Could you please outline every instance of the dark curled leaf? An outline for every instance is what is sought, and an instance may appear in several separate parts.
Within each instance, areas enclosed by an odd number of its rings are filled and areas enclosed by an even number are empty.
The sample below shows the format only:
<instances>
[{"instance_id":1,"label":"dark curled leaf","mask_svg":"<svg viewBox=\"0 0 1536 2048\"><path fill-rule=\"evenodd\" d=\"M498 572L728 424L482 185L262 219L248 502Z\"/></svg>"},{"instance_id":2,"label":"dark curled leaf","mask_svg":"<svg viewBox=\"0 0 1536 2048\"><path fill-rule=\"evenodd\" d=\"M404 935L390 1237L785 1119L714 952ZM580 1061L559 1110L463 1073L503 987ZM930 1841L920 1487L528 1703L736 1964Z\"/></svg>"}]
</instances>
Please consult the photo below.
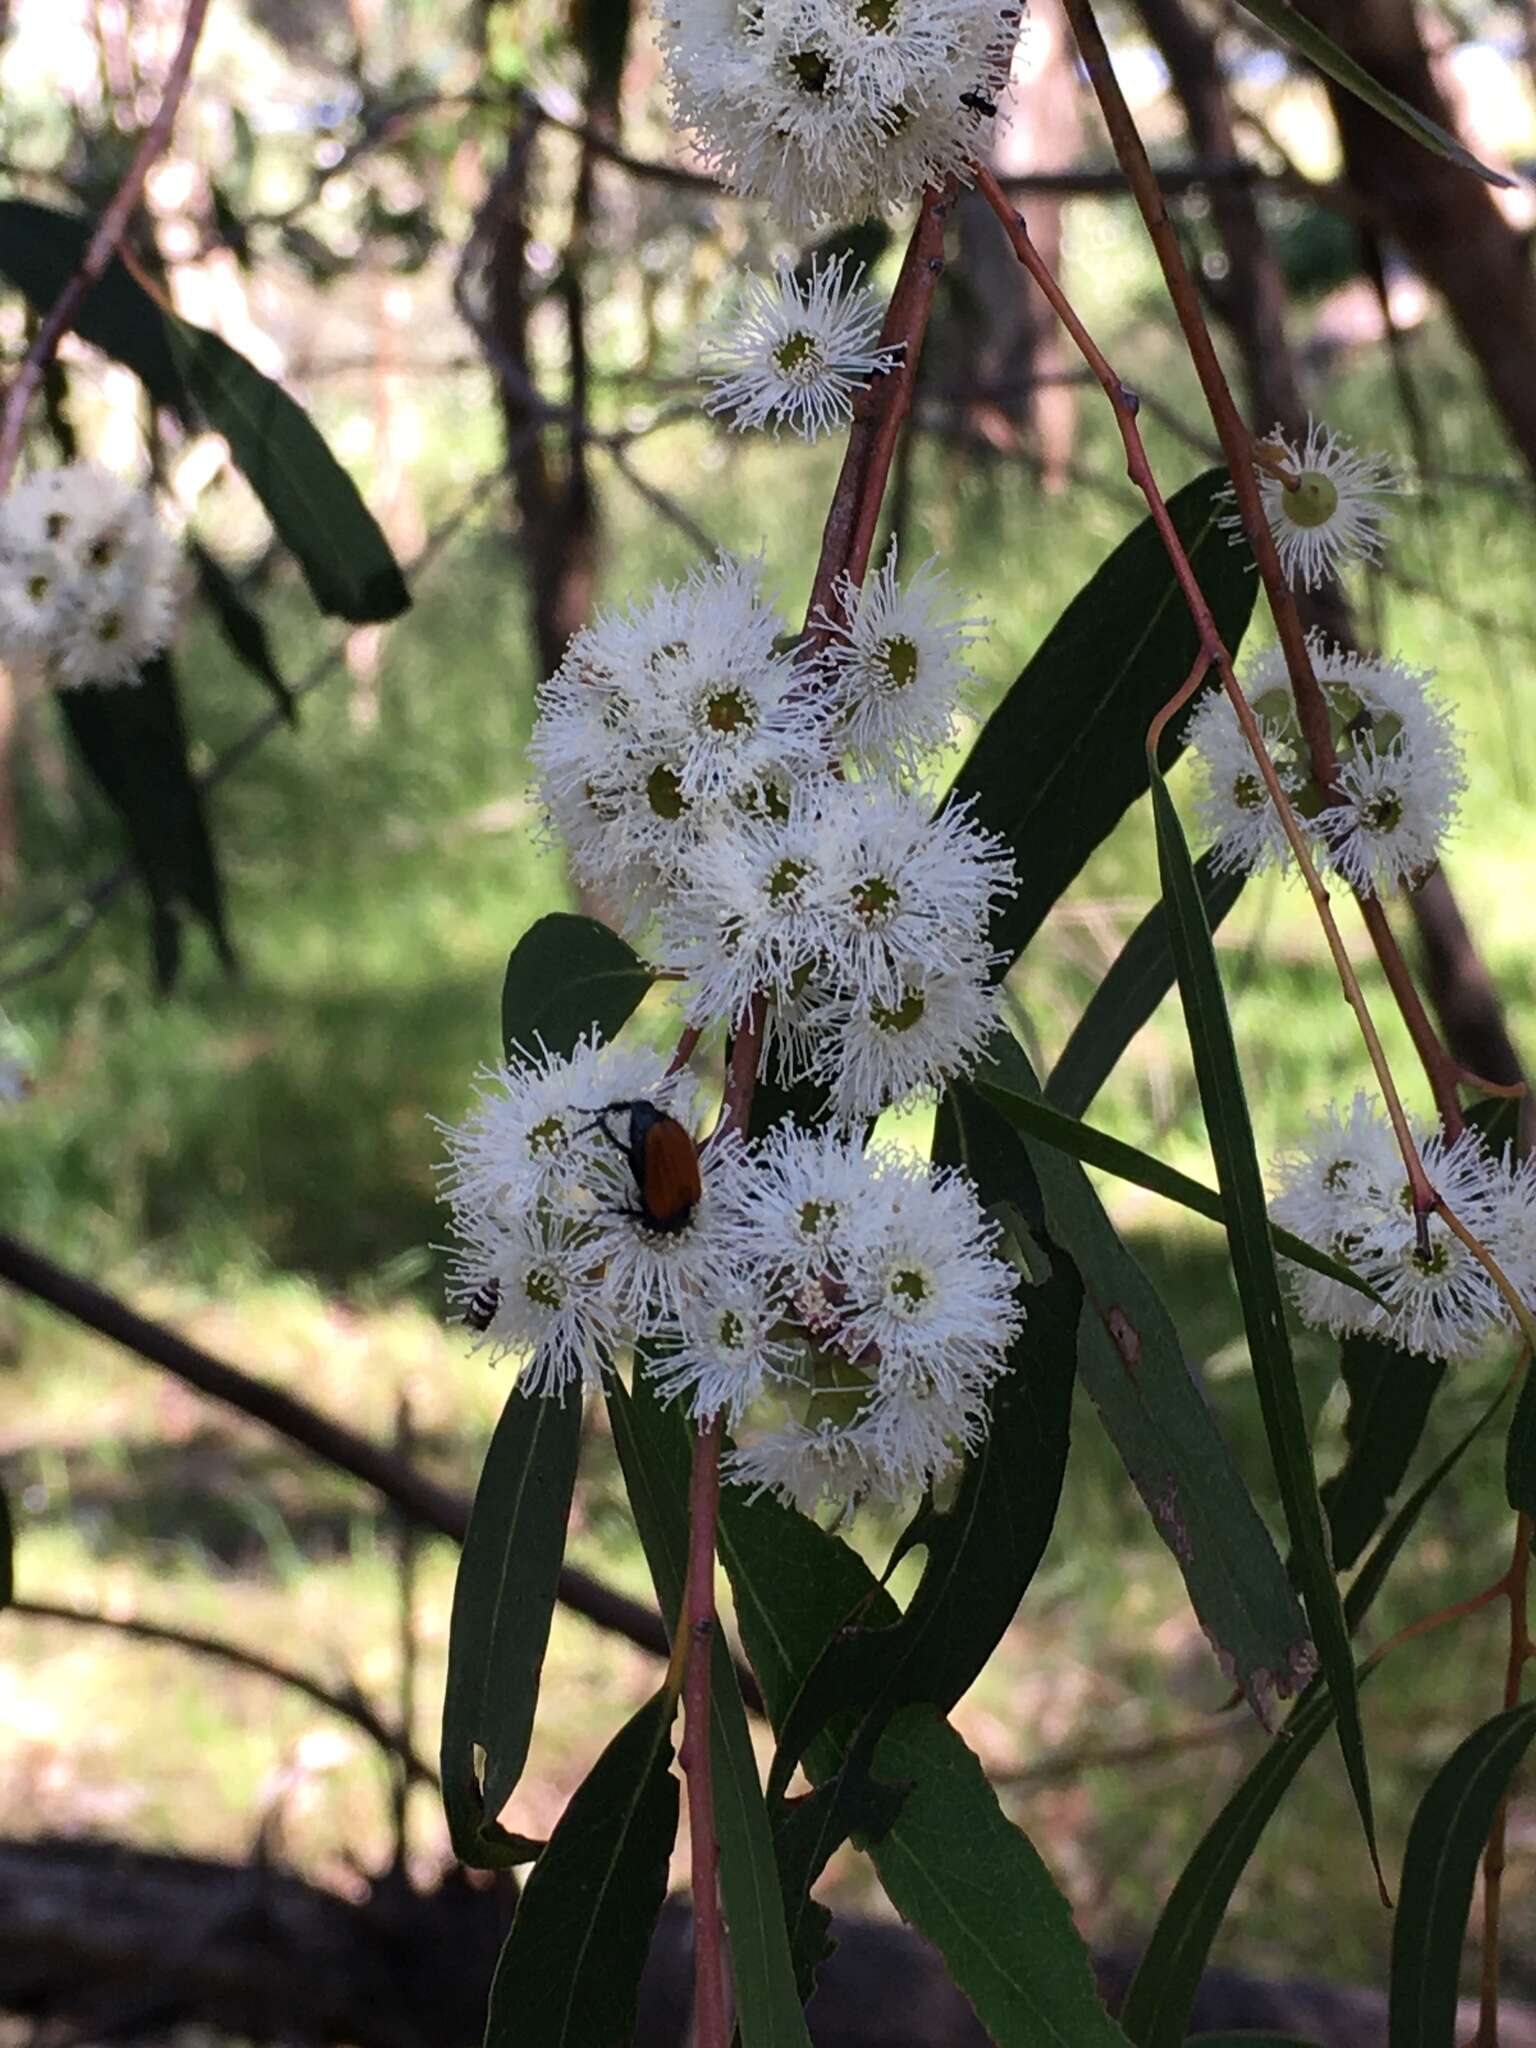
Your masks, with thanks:
<instances>
[{"instance_id":1,"label":"dark curled leaf","mask_svg":"<svg viewBox=\"0 0 1536 2048\"><path fill-rule=\"evenodd\" d=\"M1192 1603L1226 1671L1268 1725L1276 1698L1292 1695L1313 1669L1314 1655L1301 1609L1277 1551L1189 1369L1172 1321L1143 1271L1121 1242L1079 1163L1022 1124L1017 1133L1043 1193L1050 1235L1067 1249L1083 1278L1087 1299L1080 1322L1078 1371L1116 1448L1182 1573ZM998 1040L989 1089L960 1088L968 1127L987 1116L1003 1121L994 1103L1000 1086L1014 1099L1038 1098L1038 1086L1021 1049L1013 1040Z\"/></svg>"},{"instance_id":2,"label":"dark curled leaf","mask_svg":"<svg viewBox=\"0 0 1536 2048\"><path fill-rule=\"evenodd\" d=\"M225 642L270 692L290 727L296 723L296 706L291 692L277 669L265 625L218 559L200 541L189 541L189 552L197 571L200 588L216 618Z\"/></svg>"},{"instance_id":3,"label":"dark curled leaf","mask_svg":"<svg viewBox=\"0 0 1536 2048\"><path fill-rule=\"evenodd\" d=\"M887 1835L906 1798L906 1787L880 1784L868 1775L867 1759L855 1759L812 1791L781 1806L772 1833L795 1978L802 1998L809 1999L817 1970L835 1946L830 1937L831 1911L811 1897L811 1891L834 1851L852 1835L871 1842Z\"/></svg>"},{"instance_id":4,"label":"dark curled leaf","mask_svg":"<svg viewBox=\"0 0 1536 2048\"><path fill-rule=\"evenodd\" d=\"M802 2008L824 1945L814 1925L814 1913L803 1893L790 1897L783 1884L733 1664L718 1634L712 1650L711 1749L720 1857L721 1900L729 1934L742 2048L810 2048ZM608 1407L627 1490L663 1614L676 1627L687 1569L689 1440L679 1410L662 1406L643 1371L631 1395L616 1378L608 1386ZM785 1925L792 1905L798 1918L795 1929ZM801 1948L792 1958L791 1943L798 1931Z\"/></svg>"},{"instance_id":5,"label":"dark curled leaf","mask_svg":"<svg viewBox=\"0 0 1536 2048\"><path fill-rule=\"evenodd\" d=\"M503 1046L510 1060L519 1048L533 1053L541 1043L550 1053L569 1056L582 1034L595 1024L605 1040L617 1034L652 985L651 971L622 939L598 921L570 913L552 913L541 919L524 934L511 953L504 978L501 1009Z\"/></svg>"},{"instance_id":6,"label":"dark curled leaf","mask_svg":"<svg viewBox=\"0 0 1536 2048\"><path fill-rule=\"evenodd\" d=\"M668 1866L677 1828L680 1789L671 1769L675 1696L663 1688L613 1739L571 1799L523 1891L493 1979L484 2048L625 2048L633 2031L639 1982L666 1890Z\"/></svg>"},{"instance_id":7,"label":"dark curled leaf","mask_svg":"<svg viewBox=\"0 0 1536 2048\"><path fill-rule=\"evenodd\" d=\"M255 490L281 539L294 554L321 609L357 623L391 619L409 605L409 594L387 542L356 489L301 406L222 339L182 320L147 291L121 261L115 259L84 301L74 325L81 338L110 353L138 375L155 403L171 407L190 423L203 417L228 440L233 458ZM82 216L11 198L0 203L0 270L42 313L79 267L93 224Z\"/></svg>"},{"instance_id":8,"label":"dark curled leaf","mask_svg":"<svg viewBox=\"0 0 1536 2048\"><path fill-rule=\"evenodd\" d=\"M928 1554L923 1576L899 1622L867 1627L856 1618L834 1636L805 1679L784 1722L769 1785L770 1798L780 1796L812 1740L840 1713L861 1721L859 1742L872 1741L892 1714L908 1704L928 1703L946 1712L972 1684L1013 1620L1046 1547L1056 1512L1067 1459L1082 1284L1069 1258L1052 1247L1050 1280L1024 1290L1026 1323L990 1400L991 1421L985 1441L969 1459L952 1508L926 1516L921 1534Z\"/></svg>"},{"instance_id":9,"label":"dark curled leaf","mask_svg":"<svg viewBox=\"0 0 1536 2048\"><path fill-rule=\"evenodd\" d=\"M954 784L954 795L974 800L976 822L1001 836L1016 851L1020 890L993 922L992 942L1011 957L1019 954L1092 852L1148 784L1143 740L1149 721L1186 678L1199 652L1199 640L1156 530L1147 518L1124 539L1068 607L985 725ZM1230 484L1225 469L1211 469L1176 493L1168 507L1227 644L1235 653L1251 615L1257 587L1248 556L1218 524L1220 492ZM1170 740L1166 760L1177 758L1178 746Z\"/></svg>"},{"instance_id":10,"label":"dark curled leaf","mask_svg":"<svg viewBox=\"0 0 1536 2048\"><path fill-rule=\"evenodd\" d=\"M1294 1555L1294 1566L1325 1678L1336 1703L1340 1746L1371 1859L1383 1886L1354 1666L1323 1519L1270 1235L1270 1225L1241 1072L1211 936L1176 810L1149 751L1159 868L1197 1083L1226 1212L1228 1244L1243 1315L1254 1380Z\"/></svg>"},{"instance_id":11,"label":"dark curled leaf","mask_svg":"<svg viewBox=\"0 0 1536 2048\"><path fill-rule=\"evenodd\" d=\"M1495 186L1509 186L1513 181L1483 165L1456 137L1372 77L1365 67L1335 44L1324 32L1286 0L1240 0L1246 10L1322 72L1425 147Z\"/></svg>"},{"instance_id":12,"label":"dark curled leaf","mask_svg":"<svg viewBox=\"0 0 1536 2048\"><path fill-rule=\"evenodd\" d=\"M1331 1697L1320 1682L1315 1680L1289 1717L1282 1738L1271 1745L1218 1814L1175 1883L1142 1958L1121 2015L1122 2026L1138 2048L1177 2048L1183 2042L1195 1993L1234 1890L1270 1819L1308 1756L1334 1719ZM1505 1399L1503 1390L1405 1502L1361 1568L1345 1600L1346 1620L1352 1632L1361 1625L1428 1501Z\"/></svg>"},{"instance_id":13,"label":"dark curled leaf","mask_svg":"<svg viewBox=\"0 0 1536 2048\"><path fill-rule=\"evenodd\" d=\"M581 1401L572 1393L562 1400L525 1396L514 1387L509 1394L485 1459L457 1572L451 1618L441 1751L443 1798L455 1854L469 1866L491 1868L527 1861L529 1845L501 1829L497 1818L521 1778L531 1736L566 1536L580 1440Z\"/></svg>"},{"instance_id":14,"label":"dark curled leaf","mask_svg":"<svg viewBox=\"0 0 1536 2048\"><path fill-rule=\"evenodd\" d=\"M90 773L122 820L131 858L149 895L158 984L165 993L174 981L179 955L179 917L188 911L205 925L223 964L234 966L224 915L223 892L199 790L191 773L175 675L168 658L161 656L146 664L137 685L106 687L92 685L60 691L58 701L69 732Z\"/></svg>"},{"instance_id":15,"label":"dark curled leaf","mask_svg":"<svg viewBox=\"0 0 1536 2048\"><path fill-rule=\"evenodd\" d=\"M1497 1810L1536 1730L1536 1702L1526 1702L1491 1719L1462 1742L1436 1776L1420 1803L1409 1832L1393 1934L1389 2007L1389 2048L1449 2048L1454 2041L1462 1952L1477 1867Z\"/></svg>"},{"instance_id":16,"label":"dark curled leaf","mask_svg":"<svg viewBox=\"0 0 1536 2048\"><path fill-rule=\"evenodd\" d=\"M1164 907L1160 899L1140 922L1106 972L1069 1037L1044 1085L1045 1099L1051 1106L1081 1118L1142 1026L1147 1023L1176 980ZM1239 897L1247 877L1240 871L1217 872L1208 852L1196 862L1195 872L1211 928L1216 930Z\"/></svg>"},{"instance_id":17,"label":"dark curled leaf","mask_svg":"<svg viewBox=\"0 0 1536 2048\"><path fill-rule=\"evenodd\" d=\"M1536 1373L1528 1366L1526 1370L1506 1441L1505 1472L1506 1497L1510 1507L1518 1513L1536 1516L1536 1390Z\"/></svg>"},{"instance_id":18,"label":"dark curled leaf","mask_svg":"<svg viewBox=\"0 0 1536 2048\"><path fill-rule=\"evenodd\" d=\"M1351 1335L1342 1342L1340 1371L1350 1397L1344 1432L1348 1449L1345 1464L1320 1487L1320 1499L1328 1519L1335 1571L1343 1574L1352 1568L1383 1521L1421 1440L1431 1404L1444 1375L1445 1366L1370 1336Z\"/></svg>"}]
</instances>

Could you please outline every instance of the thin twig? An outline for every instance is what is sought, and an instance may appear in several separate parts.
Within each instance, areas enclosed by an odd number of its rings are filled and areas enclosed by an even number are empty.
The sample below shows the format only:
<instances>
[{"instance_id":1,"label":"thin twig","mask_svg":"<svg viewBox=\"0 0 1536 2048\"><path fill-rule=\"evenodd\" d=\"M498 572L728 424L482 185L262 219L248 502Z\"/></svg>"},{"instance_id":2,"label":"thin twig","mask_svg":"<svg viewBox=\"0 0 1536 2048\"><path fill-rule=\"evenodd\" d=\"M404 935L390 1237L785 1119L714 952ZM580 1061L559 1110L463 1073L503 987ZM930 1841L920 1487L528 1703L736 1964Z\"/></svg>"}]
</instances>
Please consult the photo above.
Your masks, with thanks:
<instances>
[{"instance_id":1,"label":"thin twig","mask_svg":"<svg viewBox=\"0 0 1536 2048\"><path fill-rule=\"evenodd\" d=\"M0 423L0 496L8 489L20 449L28 408L60 343L70 329L92 287L100 280L125 239L150 169L169 142L211 0L188 0L180 41L170 67L157 111L141 140L128 171L93 232L79 265L44 318L8 390Z\"/></svg>"},{"instance_id":2,"label":"thin twig","mask_svg":"<svg viewBox=\"0 0 1536 2048\"><path fill-rule=\"evenodd\" d=\"M1252 461L1252 440L1231 394L1180 245L1142 139L1117 80L1090 0L1063 0L1081 56L1098 99L1117 158L1130 181L1211 414L1232 479L1243 529L1252 547L1283 651L1315 777L1327 800L1336 795L1337 766L1326 703L1314 675L1305 634L1260 499ZM1454 1136L1463 1126L1455 1068L1415 993L1402 1012L1448 1134ZM1380 902L1359 897L1363 918L1396 996L1412 983ZM1420 1215L1429 1213L1431 1192L1395 1092L1383 1089ZM1330 936L1329 942L1342 976L1353 980L1353 968ZM1232 697L1241 721L1240 692ZM1358 1017L1362 1006L1350 997Z\"/></svg>"},{"instance_id":3,"label":"thin twig","mask_svg":"<svg viewBox=\"0 0 1536 2048\"><path fill-rule=\"evenodd\" d=\"M15 1599L6 1612L24 1617L106 1629L140 1640L179 1648L262 1676L305 1695L315 1703L353 1723L402 1765L408 1781L438 1785L436 1773L416 1754L405 1731L391 1730L354 1685L344 1691L331 1689L307 1673L236 1644L189 1629L44 1601Z\"/></svg>"},{"instance_id":4,"label":"thin twig","mask_svg":"<svg viewBox=\"0 0 1536 2048\"><path fill-rule=\"evenodd\" d=\"M149 1320L87 1278L70 1272L13 1236L0 1233L0 1278L125 1348L131 1354L166 1371L203 1394L258 1421L327 1464L364 1482L419 1525L462 1543L468 1526L469 1501L402 1461L387 1448L285 1392L217 1358L174 1331ZM663 1659L670 1654L670 1640L660 1615L568 1564L558 1578L558 1598L574 1612ZM749 1707L761 1712L761 1695L750 1673L738 1665L738 1679Z\"/></svg>"}]
</instances>

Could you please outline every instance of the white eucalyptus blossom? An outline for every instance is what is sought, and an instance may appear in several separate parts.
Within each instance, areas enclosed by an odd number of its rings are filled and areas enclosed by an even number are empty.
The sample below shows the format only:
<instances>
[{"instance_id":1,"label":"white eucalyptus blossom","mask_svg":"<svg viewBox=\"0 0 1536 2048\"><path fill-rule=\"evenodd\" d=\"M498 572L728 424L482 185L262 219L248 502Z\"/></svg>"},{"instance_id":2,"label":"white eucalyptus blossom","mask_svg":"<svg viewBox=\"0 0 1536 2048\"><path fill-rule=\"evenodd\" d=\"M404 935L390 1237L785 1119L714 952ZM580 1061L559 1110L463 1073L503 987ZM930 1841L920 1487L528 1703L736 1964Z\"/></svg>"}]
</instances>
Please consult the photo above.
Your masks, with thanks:
<instances>
[{"instance_id":1,"label":"white eucalyptus blossom","mask_svg":"<svg viewBox=\"0 0 1536 2048\"><path fill-rule=\"evenodd\" d=\"M538 720L529 749L546 815L565 840L576 875L622 897L631 929L641 929L665 890L686 875L704 847L729 839L736 819L780 811L797 781L825 766L823 723L794 658L778 650L784 622L761 594L758 566L724 555L674 588L661 587L623 613L607 613L573 637L558 671L540 691Z\"/></svg>"},{"instance_id":2,"label":"white eucalyptus blossom","mask_svg":"<svg viewBox=\"0 0 1536 2048\"><path fill-rule=\"evenodd\" d=\"M704 381L713 388L705 410L728 415L738 430L785 426L809 442L848 423L853 418L853 397L898 363L901 349L880 347L881 309L873 294L861 284L862 266L846 277L847 257L811 261L808 276L801 277L789 262L781 260L771 279L749 276L734 318L707 337L701 352Z\"/></svg>"},{"instance_id":3,"label":"white eucalyptus blossom","mask_svg":"<svg viewBox=\"0 0 1536 2048\"><path fill-rule=\"evenodd\" d=\"M888 1000L847 989L814 1005L805 1023L805 1075L827 1088L830 1114L844 1122L861 1122L910 1099L936 1099L951 1082L972 1074L989 1055L987 1048L1002 1022L998 956L979 948L961 965L934 973L910 967Z\"/></svg>"},{"instance_id":4,"label":"white eucalyptus blossom","mask_svg":"<svg viewBox=\"0 0 1536 2048\"><path fill-rule=\"evenodd\" d=\"M175 615L176 544L160 523L149 494L90 463L36 472L17 485L0 505L0 659L35 670L55 688L136 683L144 663L168 644Z\"/></svg>"},{"instance_id":5,"label":"white eucalyptus blossom","mask_svg":"<svg viewBox=\"0 0 1536 2048\"><path fill-rule=\"evenodd\" d=\"M947 581L933 562L922 564L902 585L897 582L897 543L893 538L882 566L860 588L845 577L837 584L837 612L818 617L828 636L823 655L823 674L840 720L840 749L871 770L911 772L919 759L949 744L956 734L956 708L963 689L976 680L967 657L970 643L985 621L956 615Z\"/></svg>"},{"instance_id":6,"label":"white eucalyptus blossom","mask_svg":"<svg viewBox=\"0 0 1536 2048\"><path fill-rule=\"evenodd\" d=\"M1507 1307L1483 1265L1437 1213L1420 1219L1391 1127L1379 1105L1358 1094L1346 1112L1330 1107L1278 1166L1278 1191L1271 1210L1277 1222L1345 1263L1376 1291L1382 1306L1346 1286L1286 1261L1285 1273L1303 1317L1339 1333L1361 1330L1434 1358L1451 1361L1472 1355L1510 1319ZM1536 1276L1536 1243L1521 1245L1514 1169L1494 1156L1471 1128L1449 1141L1440 1130L1418 1127L1413 1134L1430 1184L1458 1218L1495 1256L1510 1255L1510 1278L1528 1295Z\"/></svg>"},{"instance_id":7,"label":"white eucalyptus blossom","mask_svg":"<svg viewBox=\"0 0 1536 2048\"><path fill-rule=\"evenodd\" d=\"M1308 639L1309 655L1327 710L1337 764L1338 801L1324 803L1298 722L1284 657L1278 648L1269 648L1245 669L1243 689L1261 724L1266 746L1319 866L1332 871L1366 896L1416 884L1436 861L1465 782L1460 749L1449 713L1430 693L1434 674L1397 659L1345 652L1315 632ZM1200 809L1219 866L1253 872L1269 864L1286 864L1290 845L1226 693L1212 689L1199 701L1185 734L1204 772Z\"/></svg>"},{"instance_id":8,"label":"white eucalyptus blossom","mask_svg":"<svg viewBox=\"0 0 1536 2048\"><path fill-rule=\"evenodd\" d=\"M658 0L657 12L675 113L728 187L768 201L787 226L852 223L906 201L952 174L966 176L987 143L995 96L1006 79L1021 12L999 0L725 0Z\"/></svg>"},{"instance_id":9,"label":"white eucalyptus blossom","mask_svg":"<svg viewBox=\"0 0 1536 2048\"><path fill-rule=\"evenodd\" d=\"M1317 588L1353 562L1379 557L1384 515L1383 498L1403 487L1385 457L1360 454L1338 433L1309 418L1307 436L1298 446L1277 426L1269 436L1256 472L1262 505L1287 579L1305 590ZM1243 541L1240 518L1234 511L1223 519L1237 542Z\"/></svg>"}]
</instances>

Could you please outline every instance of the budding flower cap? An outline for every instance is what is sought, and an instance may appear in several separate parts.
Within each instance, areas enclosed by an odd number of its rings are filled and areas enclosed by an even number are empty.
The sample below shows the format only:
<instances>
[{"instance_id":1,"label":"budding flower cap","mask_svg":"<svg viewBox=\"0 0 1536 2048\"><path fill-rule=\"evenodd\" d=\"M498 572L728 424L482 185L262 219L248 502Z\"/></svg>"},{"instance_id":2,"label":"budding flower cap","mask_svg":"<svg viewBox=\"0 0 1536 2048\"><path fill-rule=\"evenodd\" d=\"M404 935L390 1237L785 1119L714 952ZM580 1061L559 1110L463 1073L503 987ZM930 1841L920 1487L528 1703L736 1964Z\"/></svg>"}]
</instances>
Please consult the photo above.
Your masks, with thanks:
<instances>
[{"instance_id":1,"label":"budding flower cap","mask_svg":"<svg viewBox=\"0 0 1536 2048\"><path fill-rule=\"evenodd\" d=\"M1308 590L1319 587L1354 562L1379 557L1384 517L1382 498L1403 488L1384 456L1359 454L1340 434L1309 418L1306 439L1297 445L1277 426L1263 443L1255 466L1262 506L1286 576L1293 585ZM1238 544L1244 540L1239 516L1235 511L1222 519Z\"/></svg>"},{"instance_id":2,"label":"budding flower cap","mask_svg":"<svg viewBox=\"0 0 1536 2048\"><path fill-rule=\"evenodd\" d=\"M786 260L779 263L771 279L749 276L733 319L707 336L701 353L704 381L712 388L705 410L727 414L736 429L785 426L808 442L849 422L853 416L853 396L900 361L900 350L878 346L881 311L872 293L860 285L861 266L845 279L847 258L841 255L829 260L813 259L803 280Z\"/></svg>"},{"instance_id":3,"label":"budding flower cap","mask_svg":"<svg viewBox=\"0 0 1536 2048\"><path fill-rule=\"evenodd\" d=\"M1022 12L995 0L727 0L657 0L659 32L676 115L729 188L766 200L787 226L845 225L903 203L953 174L967 176L985 145L995 97L1005 84Z\"/></svg>"},{"instance_id":4,"label":"budding flower cap","mask_svg":"<svg viewBox=\"0 0 1536 2048\"><path fill-rule=\"evenodd\" d=\"M161 525L149 495L92 463L76 463L27 476L0 504L0 659L35 670L56 688L137 682L142 665L168 643L175 614L176 543Z\"/></svg>"}]
</instances>

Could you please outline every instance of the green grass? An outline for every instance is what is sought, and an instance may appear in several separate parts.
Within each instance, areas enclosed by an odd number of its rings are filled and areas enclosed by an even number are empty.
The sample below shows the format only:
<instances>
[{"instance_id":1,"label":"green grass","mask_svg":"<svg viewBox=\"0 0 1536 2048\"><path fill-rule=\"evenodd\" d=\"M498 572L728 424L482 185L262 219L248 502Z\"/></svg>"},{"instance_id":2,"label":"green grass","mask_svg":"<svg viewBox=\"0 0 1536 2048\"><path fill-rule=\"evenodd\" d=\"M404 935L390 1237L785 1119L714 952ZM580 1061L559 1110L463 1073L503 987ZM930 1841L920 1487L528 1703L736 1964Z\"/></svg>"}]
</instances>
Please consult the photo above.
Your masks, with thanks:
<instances>
[{"instance_id":1,"label":"green grass","mask_svg":"<svg viewBox=\"0 0 1536 2048\"><path fill-rule=\"evenodd\" d=\"M440 1322L435 1117L461 1115L476 1065L495 1055L499 980L510 943L569 893L521 798L531 692L521 587L504 534L482 517L421 584L416 608L386 638L375 707L339 673L219 793L213 809L242 971L228 980L196 937L174 998L151 996L141 905L123 899L62 969L21 989L10 1008L37 1053L37 1092L0 1121L0 1213L9 1225L245 1365L383 1436L407 1394L424 1459L467 1489L505 1387ZM0 1301L0 1465L20 1517L22 1591L216 1630L391 1696L398 1666L395 1535L370 1499L39 1309ZM263 1814L286 1856L330 1881L390 1853L383 1774L366 1750L315 1739L326 1719L307 1702L164 1650L12 1620L0 1697L0 1828L94 1827L148 1841L242 1854ZM1004 1647L958 1716L1002 1781L1055 1752L1141 1741L1214 1721L1224 1694L1220 1674L1089 1407L1082 1404L1063 1512L1041 1575ZM1474 788L1448 863L1521 1036L1531 1045L1532 744L1517 707L1536 627L1529 516L1508 498L1462 491L1405 506L1393 560L1444 600L1371 583L1386 641L1440 672L1467 730ZM1016 470L927 455L918 468L910 559L935 549L994 620L982 661L989 692L1001 690L1136 511L1106 424L1086 400L1078 459L1107 485L1043 501ZM1220 1742L1124 1768L1005 1788L1098 1940L1133 1940L1255 1744L1235 1718ZM1252 887L1221 937L1261 1147L1279 1144L1309 1107L1365 1081L1364 1061L1301 894L1268 882ZM1247 1964L1380 1978L1388 1939L1335 1756L1311 1764L1241 1893L1222 1953ZM637 457L726 542L765 551L789 607L806 586L833 466L826 453L721 444L685 427ZM1481 1619L1390 1664L1365 1700L1389 1858L1400 1849L1413 1801L1464 1726L1497 1705L1502 1666L1495 1622ZM1115 1192L1116 1213L1162 1287L1258 1498L1275 1505L1218 1236L1136 1191ZM1150 895L1151 830L1139 812L1102 848L1017 972L1017 996L1048 1059ZM537 1835L653 1674L641 1655L562 1617L547 1670L547 1708L512 1822ZM1507 1534L1493 1436L1446 1486L1373 1629L1375 1637L1495 1576ZM1192 1171L1210 1172L1175 1000L1133 1045L1094 1113L1110 1129ZM23 776L24 916L116 858L110 822L38 753ZM645 1582L606 1435L593 1423L571 1545L576 1559L638 1593ZM1430 334L1417 347L1446 469L1508 468L1449 343ZM197 744L217 751L261 708L256 687L195 624L181 660ZM687 564L691 550L613 479L603 590L611 598ZM448 1545L427 1543L419 1563L417 1741L433 1749L453 1568ZM1330 419L1388 447L1401 439L1380 370L1349 370L1329 394ZM1134 304L1119 357L1194 418L1188 377ZM1340 1455L1329 1348L1304 1334L1298 1349L1325 1468ZM272 600L285 660L296 674L326 640L287 585ZM1441 1449L1483 1400L1487 1374L1467 1371L1446 1390L1431 1429ZM416 1798L412 1842L423 1875L447 1848L433 1802ZM1153 421L1151 449L1170 490L1199 463ZM832 1871L841 1898L872 1901L864 1867L847 1851ZM1512 1925L1531 1896L1532 1863L1514 1830ZM1361 967L1401 1072L1412 1073L1364 952ZM1512 636L1494 641L1467 618L1468 605L1500 615ZM863 1527L873 1555L890 1530Z\"/></svg>"}]
</instances>

